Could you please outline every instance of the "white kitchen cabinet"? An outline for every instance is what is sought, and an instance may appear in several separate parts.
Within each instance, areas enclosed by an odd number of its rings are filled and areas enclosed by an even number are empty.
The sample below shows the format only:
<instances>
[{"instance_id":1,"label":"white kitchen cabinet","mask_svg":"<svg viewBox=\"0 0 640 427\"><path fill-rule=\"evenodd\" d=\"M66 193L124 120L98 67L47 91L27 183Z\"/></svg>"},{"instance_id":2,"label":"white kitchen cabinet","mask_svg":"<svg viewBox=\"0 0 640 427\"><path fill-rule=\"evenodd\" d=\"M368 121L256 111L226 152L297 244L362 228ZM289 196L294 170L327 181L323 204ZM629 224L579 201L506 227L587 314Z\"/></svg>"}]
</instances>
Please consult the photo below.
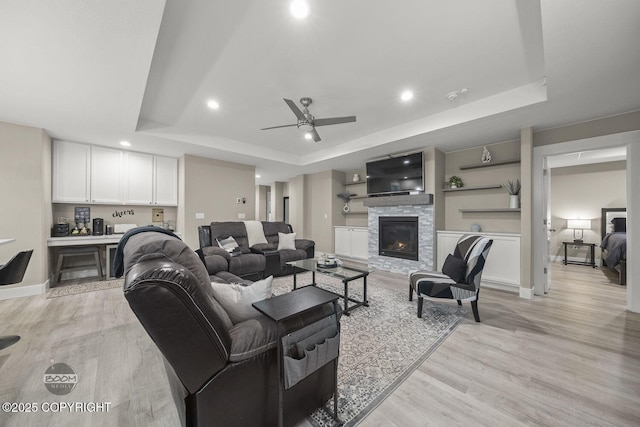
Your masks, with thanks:
<instances>
[{"instance_id":1,"label":"white kitchen cabinet","mask_svg":"<svg viewBox=\"0 0 640 427\"><path fill-rule=\"evenodd\" d=\"M339 257L341 256L354 259L368 261L368 227L358 227L336 226L335 229L335 254Z\"/></svg>"},{"instance_id":2,"label":"white kitchen cabinet","mask_svg":"<svg viewBox=\"0 0 640 427\"><path fill-rule=\"evenodd\" d=\"M56 203L89 203L102 204L178 206L178 159L150 155L64 141L54 141L53 152L52 193L52 201Z\"/></svg>"},{"instance_id":3,"label":"white kitchen cabinet","mask_svg":"<svg viewBox=\"0 0 640 427\"><path fill-rule=\"evenodd\" d=\"M153 194L154 156L147 154L128 152L124 155L125 171L125 203L129 204L148 205L153 203Z\"/></svg>"},{"instance_id":4,"label":"white kitchen cabinet","mask_svg":"<svg viewBox=\"0 0 640 427\"><path fill-rule=\"evenodd\" d=\"M178 202L178 159L154 156L154 171L153 178L154 186L153 193L154 204L166 206L177 206Z\"/></svg>"},{"instance_id":5,"label":"white kitchen cabinet","mask_svg":"<svg viewBox=\"0 0 640 427\"><path fill-rule=\"evenodd\" d=\"M122 204L124 202L122 173L123 165L123 151L95 146L91 146L91 177L90 181L91 195L90 199L92 203Z\"/></svg>"},{"instance_id":6,"label":"white kitchen cabinet","mask_svg":"<svg viewBox=\"0 0 640 427\"><path fill-rule=\"evenodd\" d=\"M74 143L63 141L55 141L53 153L52 201L64 203L88 203L90 200L90 159L91 147L87 145Z\"/></svg>"}]
</instances>

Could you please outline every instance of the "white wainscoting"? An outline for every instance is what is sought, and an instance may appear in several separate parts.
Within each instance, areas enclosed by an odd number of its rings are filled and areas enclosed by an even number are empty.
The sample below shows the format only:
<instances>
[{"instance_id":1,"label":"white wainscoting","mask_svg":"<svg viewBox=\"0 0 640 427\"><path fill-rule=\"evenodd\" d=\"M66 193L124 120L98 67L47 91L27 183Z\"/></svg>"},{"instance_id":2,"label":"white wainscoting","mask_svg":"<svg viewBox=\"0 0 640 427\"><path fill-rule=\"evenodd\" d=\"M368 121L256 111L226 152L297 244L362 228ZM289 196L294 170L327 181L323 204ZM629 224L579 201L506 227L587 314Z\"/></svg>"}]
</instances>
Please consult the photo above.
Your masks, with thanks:
<instances>
[{"instance_id":1,"label":"white wainscoting","mask_svg":"<svg viewBox=\"0 0 640 427\"><path fill-rule=\"evenodd\" d=\"M467 234L473 234L486 236L494 240L491 248L483 271L482 280L482 286L505 290L512 292L519 293L520 281L520 242L521 238L520 234L506 233L488 233L484 232L476 233L457 231L450 231L442 230L436 232L437 236L437 270L441 271L442 266L448 254L453 253L457 242L462 235Z\"/></svg>"}]
</instances>

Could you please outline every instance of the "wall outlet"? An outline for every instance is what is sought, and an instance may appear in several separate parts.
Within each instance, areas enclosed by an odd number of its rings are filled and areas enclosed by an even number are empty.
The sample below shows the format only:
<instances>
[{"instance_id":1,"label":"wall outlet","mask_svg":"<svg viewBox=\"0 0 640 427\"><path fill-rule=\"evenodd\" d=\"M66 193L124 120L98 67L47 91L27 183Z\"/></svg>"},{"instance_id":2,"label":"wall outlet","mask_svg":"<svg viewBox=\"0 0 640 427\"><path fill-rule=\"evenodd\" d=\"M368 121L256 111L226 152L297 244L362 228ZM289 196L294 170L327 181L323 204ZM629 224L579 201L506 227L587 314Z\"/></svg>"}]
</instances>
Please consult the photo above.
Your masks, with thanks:
<instances>
[{"instance_id":1,"label":"wall outlet","mask_svg":"<svg viewBox=\"0 0 640 427\"><path fill-rule=\"evenodd\" d=\"M205 218L205 214L203 213L195 213L195 219L203 219Z\"/></svg>"},{"instance_id":2,"label":"wall outlet","mask_svg":"<svg viewBox=\"0 0 640 427\"><path fill-rule=\"evenodd\" d=\"M239 219L245 219L246 217L245 213L239 213L238 216Z\"/></svg>"},{"instance_id":3,"label":"wall outlet","mask_svg":"<svg viewBox=\"0 0 640 427\"><path fill-rule=\"evenodd\" d=\"M242 199L241 198L237 198L236 201L237 205L238 204L242 203Z\"/></svg>"}]
</instances>

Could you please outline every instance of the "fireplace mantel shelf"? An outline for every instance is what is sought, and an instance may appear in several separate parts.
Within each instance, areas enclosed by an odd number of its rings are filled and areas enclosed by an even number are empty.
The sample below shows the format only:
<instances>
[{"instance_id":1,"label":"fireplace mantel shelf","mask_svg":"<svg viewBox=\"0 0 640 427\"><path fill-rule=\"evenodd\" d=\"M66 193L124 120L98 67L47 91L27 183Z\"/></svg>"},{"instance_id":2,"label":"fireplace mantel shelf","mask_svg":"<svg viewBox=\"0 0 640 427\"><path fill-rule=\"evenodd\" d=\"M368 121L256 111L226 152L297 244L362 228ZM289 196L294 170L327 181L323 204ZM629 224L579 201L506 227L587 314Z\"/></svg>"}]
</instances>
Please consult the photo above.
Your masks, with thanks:
<instances>
[{"instance_id":1,"label":"fireplace mantel shelf","mask_svg":"<svg viewBox=\"0 0 640 427\"><path fill-rule=\"evenodd\" d=\"M458 210L462 213L469 213L476 212L474 213L489 212L521 212L521 208L483 208L481 209L460 209Z\"/></svg>"},{"instance_id":2,"label":"fireplace mantel shelf","mask_svg":"<svg viewBox=\"0 0 640 427\"><path fill-rule=\"evenodd\" d=\"M422 194L389 196L373 197L369 197L364 200L363 205L369 207L399 206L414 205L433 205L433 194L423 193Z\"/></svg>"}]
</instances>

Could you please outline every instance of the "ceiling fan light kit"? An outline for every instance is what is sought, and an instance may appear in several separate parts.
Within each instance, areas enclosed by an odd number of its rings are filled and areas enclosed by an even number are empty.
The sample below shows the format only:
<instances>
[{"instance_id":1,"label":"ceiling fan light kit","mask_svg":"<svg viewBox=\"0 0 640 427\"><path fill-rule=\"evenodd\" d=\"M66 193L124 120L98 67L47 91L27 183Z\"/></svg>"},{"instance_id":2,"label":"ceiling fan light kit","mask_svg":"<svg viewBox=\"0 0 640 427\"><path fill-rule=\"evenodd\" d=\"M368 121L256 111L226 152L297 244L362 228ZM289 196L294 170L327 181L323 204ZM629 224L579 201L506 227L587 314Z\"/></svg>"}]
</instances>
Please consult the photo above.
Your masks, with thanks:
<instances>
[{"instance_id":1,"label":"ceiling fan light kit","mask_svg":"<svg viewBox=\"0 0 640 427\"><path fill-rule=\"evenodd\" d=\"M296 116L298 120L296 124L285 125L263 128L260 130L268 130L277 128L297 126L300 130L304 132L306 140L312 138L315 142L319 142L321 139L315 127L320 126L332 125L345 123L356 122L356 116L335 117L331 118L317 119L309 112L308 107L312 104L312 99L308 97L302 97L299 103L303 106L303 110L300 110L298 106L290 99L282 98Z\"/></svg>"}]
</instances>

